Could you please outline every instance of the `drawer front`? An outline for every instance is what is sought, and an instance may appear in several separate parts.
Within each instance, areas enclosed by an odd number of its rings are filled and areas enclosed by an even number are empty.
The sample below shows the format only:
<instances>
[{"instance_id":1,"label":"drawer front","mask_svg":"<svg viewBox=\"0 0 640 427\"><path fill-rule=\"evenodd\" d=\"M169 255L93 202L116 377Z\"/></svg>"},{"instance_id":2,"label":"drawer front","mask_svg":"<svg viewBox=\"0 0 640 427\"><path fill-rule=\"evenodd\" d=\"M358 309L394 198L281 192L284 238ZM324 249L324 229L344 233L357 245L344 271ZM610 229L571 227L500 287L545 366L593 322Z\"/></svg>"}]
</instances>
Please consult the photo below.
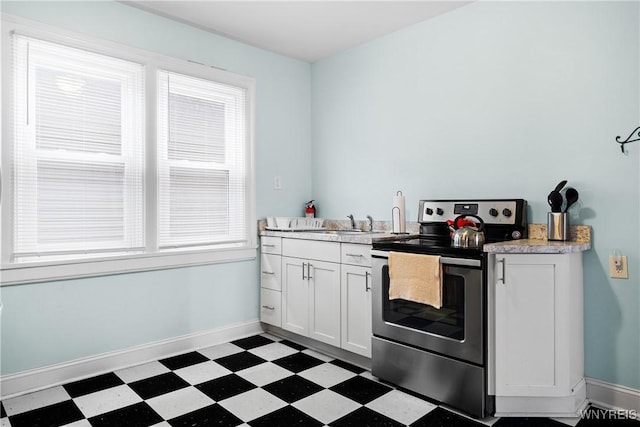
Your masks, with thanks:
<instances>
[{"instance_id":1,"label":"drawer front","mask_svg":"<svg viewBox=\"0 0 640 427\"><path fill-rule=\"evenodd\" d=\"M369 267L371 266L371 256L370 252L372 247L371 245L361 244L341 243L341 263L346 264L362 266Z\"/></svg>"},{"instance_id":2,"label":"drawer front","mask_svg":"<svg viewBox=\"0 0 640 427\"><path fill-rule=\"evenodd\" d=\"M279 327L282 327L281 310L281 292L268 289L261 289L260 314L260 321Z\"/></svg>"},{"instance_id":3,"label":"drawer front","mask_svg":"<svg viewBox=\"0 0 640 427\"><path fill-rule=\"evenodd\" d=\"M261 254L261 287L281 291L281 255L265 254Z\"/></svg>"},{"instance_id":4,"label":"drawer front","mask_svg":"<svg viewBox=\"0 0 640 427\"><path fill-rule=\"evenodd\" d=\"M282 245L282 252L284 256L333 262L340 263L340 243L334 242L316 241L310 240L292 239L284 238Z\"/></svg>"},{"instance_id":5,"label":"drawer front","mask_svg":"<svg viewBox=\"0 0 640 427\"><path fill-rule=\"evenodd\" d=\"M266 254L275 254L280 255L282 252L282 242L281 244L282 239L279 237L265 236L261 236L261 253Z\"/></svg>"}]
</instances>

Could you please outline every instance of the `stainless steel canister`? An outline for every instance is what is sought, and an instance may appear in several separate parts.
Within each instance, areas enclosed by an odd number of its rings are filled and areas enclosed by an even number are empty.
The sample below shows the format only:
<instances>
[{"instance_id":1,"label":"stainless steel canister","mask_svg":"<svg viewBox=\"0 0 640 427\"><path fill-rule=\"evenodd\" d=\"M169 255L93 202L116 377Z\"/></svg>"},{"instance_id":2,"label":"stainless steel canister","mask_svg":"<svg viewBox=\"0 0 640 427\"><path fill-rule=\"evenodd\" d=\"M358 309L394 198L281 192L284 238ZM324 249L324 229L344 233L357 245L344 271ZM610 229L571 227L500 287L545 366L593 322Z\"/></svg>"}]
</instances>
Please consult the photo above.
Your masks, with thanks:
<instances>
[{"instance_id":1,"label":"stainless steel canister","mask_svg":"<svg viewBox=\"0 0 640 427\"><path fill-rule=\"evenodd\" d=\"M547 235L547 240L563 241L568 240L569 236L569 220L567 212L548 212Z\"/></svg>"}]
</instances>

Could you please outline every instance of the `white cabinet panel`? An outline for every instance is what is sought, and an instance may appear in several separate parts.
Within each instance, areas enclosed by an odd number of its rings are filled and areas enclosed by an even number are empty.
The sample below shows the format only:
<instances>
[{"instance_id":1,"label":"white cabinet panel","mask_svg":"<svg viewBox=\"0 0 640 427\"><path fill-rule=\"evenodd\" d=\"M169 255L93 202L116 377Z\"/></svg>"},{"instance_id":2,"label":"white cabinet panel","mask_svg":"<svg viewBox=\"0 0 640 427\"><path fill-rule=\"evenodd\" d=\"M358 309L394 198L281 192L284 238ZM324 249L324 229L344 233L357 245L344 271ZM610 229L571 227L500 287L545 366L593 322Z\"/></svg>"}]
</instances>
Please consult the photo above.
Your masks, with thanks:
<instances>
[{"instance_id":1,"label":"white cabinet panel","mask_svg":"<svg viewBox=\"0 0 640 427\"><path fill-rule=\"evenodd\" d=\"M334 242L319 241L296 239L284 239L282 246L282 254L286 256L339 263L340 261L340 243Z\"/></svg>"},{"instance_id":2,"label":"white cabinet panel","mask_svg":"<svg viewBox=\"0 0 640 427\"><path fill-rule=\"evenodd\" d=\"M309 278L311 297L309 301L309 313L310 317L309 322L309 337L336 346L340 346L340 264L318 261L310 261L309 272Z\"/></svg>"},{"instance_id":3,"label":"white cabinet panel","mask_svg":"<svg viewBox=\"0 0 640 427\"><path fill-rule=\"evenodd\" d=\"M266 236L261 236L261 253L266 254L275 254L280 255L282 251L282 240L280 237Z\"/></svg>"},{"instance_id":4,"label":"white cabinet panel","mask_svg":"<svg viewBox=\"0 0 640 427\"><path fill-rule=\"evenodd\" d=\"M281 260L282 240L280 237L266 236L262 236L260 240L261 248L261 263L260 267L261 273L261 279L260 283L261 289L261 299L260 318L262 322L277 326L281 326L281 290L282 286L281 269Z\"/></svg>"},{"instance_id":5,"label":"white cabinet panel","mask_svg":"<svg viewBox=\"0 0 640 427\"><path fill-rule=\"evenodd\" d=\"M584 375L583 336L583 314L582 253L564 254L496 254L493 288L495 299L493 306L494 321L496 413L501 414L575 416L582 405L586 404Z\"/></svg>"},{"instance_id":6,"label":"white cabinet panel","mask_svg":"<svg viewBox=\"0 0 640 427\"><path fill-rule=\"evenodd\" d=\"M305 261L297 258L282 257L282 328L301 335L308 336L309 330L309 283L306 277L307 271L307 266Z\"/></svg>"},{"instance_id":7,"label":"white cabinet panel","mask_svg":"<svg viewBox=\"0 0 640 427\"><path fill-rule=\"evenodd\" d=\"M501 308L496 312L496 335L498 347L496 356L498 393L532 393L535 389L556 387L557 383L555 367L556 361L556 301L558 297L556 293L555 266L551 264L532 264L510 259L505 268L505 283L498 286L496 290L496 306Z\"/></svg>"},{"instance_id":8,"label":"white cabinet panel","mask_svg":"<svg viewBox=\"0 0 640 427\"><path fill-rule=\"evenodd\" d=\"M281 255L261 254L261 287L274 290L281 290Z\"/></svg>"},{"instance_id":9,"label":"white cabinet panel","mask_svg":"<svg viewBox=\"0 0 640 427\"><path fill-rule=\"evenodd\" d=\"M338 346L340 345L340 268L339 264L313 260L307 260L289 257L283 257L283 313L282 328L289 331L313 338L326 343Z\"/></svg>"},{"instance_id":10,"label":"white cabinet panel","mask_svg":"<svg viewBox=\"0 0 640 427\"><path fill-rule=\"evenodd\" d=\"M261 297L260 320L263 322L279 327L282 325L281 316L281 292L263 288L261 291Z\"/></svg>"},{"instance_id":11,"label":"white cabinet panel","mask_svg":"<svg viewBox=\"0 0 640 427\"><path fill-rule=\"evenodd\" d=\"M341 263L343 264L356 265L368 267L371 267L371 245L357 244L341 243Z\"/></svg>"},{"instance_id":12,"label":"white cabinet panel","mask_svg":"<svg viewBox=\"0 0 640 427\"><path fill-rule=\"evenodd\" d=\"M289 238L282 238L281 276L282 302L282 328L286 330L371 358L371 268L371 245L317 241ZM270 280L265 276L264 268L268 269L273 255L268 255L263 261L263 288L268 287L275 289L275 284L269 286Z\"/></svg>"},{"instance_id":13,"label":"white cabinet panel","mask_svg":"<svg viewBox=\"0 0 640 427\"><path fill-rule=\"evenodd\" d=\"M348 265L342 264L341 270L341 348L371 358L372 319L371 294L371 268Z\"/></svg>"}]
</instances>

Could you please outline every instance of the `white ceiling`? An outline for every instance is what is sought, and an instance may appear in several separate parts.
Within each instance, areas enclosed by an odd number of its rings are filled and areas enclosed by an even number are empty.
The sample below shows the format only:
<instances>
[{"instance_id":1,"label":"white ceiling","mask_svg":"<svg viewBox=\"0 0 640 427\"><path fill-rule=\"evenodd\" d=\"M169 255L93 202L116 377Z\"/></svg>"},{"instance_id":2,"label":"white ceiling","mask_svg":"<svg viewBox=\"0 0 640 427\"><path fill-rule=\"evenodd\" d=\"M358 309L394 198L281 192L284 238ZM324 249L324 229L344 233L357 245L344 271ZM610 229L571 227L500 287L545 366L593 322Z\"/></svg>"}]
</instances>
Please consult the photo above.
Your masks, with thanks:
<instances>
[{"instance_id":1,"label":"white ceiling","mask_svg":"<svg viewBox=\"0 0 640 427\"><path fill-rule=\"evenodd\" d=\"M362 43L460 7L473 1L436 0L408 1L329 1L325 0L283 1L264 0L260 1L213 1L174 0L170 1L123 1L123 3L197 27L251 45L311 63Z\"/></svg>"}]
</instances>

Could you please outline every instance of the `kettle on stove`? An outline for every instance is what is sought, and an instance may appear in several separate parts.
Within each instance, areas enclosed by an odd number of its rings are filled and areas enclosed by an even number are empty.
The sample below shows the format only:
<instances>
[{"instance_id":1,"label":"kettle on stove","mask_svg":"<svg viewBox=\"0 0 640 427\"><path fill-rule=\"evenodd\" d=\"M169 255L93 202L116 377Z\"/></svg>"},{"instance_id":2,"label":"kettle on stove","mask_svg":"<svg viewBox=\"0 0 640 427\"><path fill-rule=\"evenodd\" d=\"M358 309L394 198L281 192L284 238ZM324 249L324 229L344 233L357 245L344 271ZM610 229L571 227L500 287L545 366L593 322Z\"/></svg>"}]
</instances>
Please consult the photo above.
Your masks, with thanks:
<instances>
[{"instance_id":1,"label":"kettle on stove","mask_svg":"<svg viewBox=\"0 0 640 427\"><path fill-rule=\"evenodd\" d=\"M482 248L485 241L484 226L484 222L480 217L473 215L459 215L453 222L454 230L452 236L453 247L464 248ZM469 217L476 219L479 225L475 227L468 225L458 227L458 220Z\"/></svg>"}]
</instances>

